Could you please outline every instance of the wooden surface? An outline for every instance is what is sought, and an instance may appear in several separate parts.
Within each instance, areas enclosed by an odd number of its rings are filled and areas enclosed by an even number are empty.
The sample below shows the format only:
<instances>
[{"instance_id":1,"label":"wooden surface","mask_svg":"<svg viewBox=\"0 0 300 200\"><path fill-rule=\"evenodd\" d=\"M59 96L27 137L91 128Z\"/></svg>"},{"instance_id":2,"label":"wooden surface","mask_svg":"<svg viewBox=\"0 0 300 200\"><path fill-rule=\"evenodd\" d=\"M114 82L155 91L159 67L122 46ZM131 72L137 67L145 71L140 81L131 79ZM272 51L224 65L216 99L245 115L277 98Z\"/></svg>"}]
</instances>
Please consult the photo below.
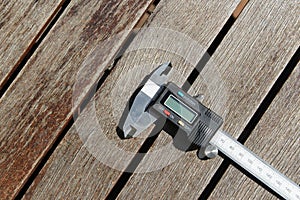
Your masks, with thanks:
<instances>
[{"instance_id":1,"label":"wooden surface","mask_svg":"<svg viewBox=\"0 0 300 200\"><path fill-rule=\"evenodd\" d=\"M28 178L37 165L71 118L75 105L72 109L72 88L76 80L76 76L82 62L89 52L96 46L97 42L102 40L108 35L112 35L120 32L126 29L117 40L111 43L106 43L104 48L102 48L102 57L99 56L99 62L96 69L84 72L90 77L87 81L82 83L82 95L75 99L75 104L80 101L90 86L96 82L111 59L128 34L128 30L132 29L151 1L137 1L123 2L121 1L92 1L88 2L84 1L71 2L64 14L52 30L47 36L45 40L21 72L15 81L1 99L0 104L0 108L1 118L0 122L1 158L0 169L1 173L0 184L1 198L7 199L15 196L20 188ZM109 14L109 18L105 17Z\"/></svg>"},{"instance_id":2,"label":"wooden surface","mask_svg":"<svg viewBox=\"0 0 300 200\"><path fill-rule=\"evenodd\" d=\"M177 49L179 53L184 53L183 57L189 57L186 55L195 54L194 64L196 64L213 39L218 33L234 9L238 2L231 4L227 2L213 4L211 3L202 3L196 6L202 11L194 10L195 5L165 1L161 1L159 5L151 16L150 22L148 26L152 27L139 34L125 55L120 61L98 93L96 99L97 116L104 133L109 139L114 141L120 148L132 152L137 152L141 145L146 140L143 137L131 140L120 140L115 131L116 124L119 120L118 114L120 115L129 97L136 87L142 78L161 63L171 60L177 72L171 79L181 85L194 67L180 59L178 59L178 55L171 53L172 49ZM103 199L121 175L120 171L113 170L93 158L93 155L88 156L87 151L84 147L90 141L97 141L97 138L90 137L85 143L81 142L79 136L73 136L78 134L78 130L72 127L61 145L57 149L28 192L26 197L36 199L44 198L49 194L63 198L68 198L70 194L78 197L87 198L95 197ZM193 48L182 51L184 39L177 43L179 38L173 36L174 32L166 30L169 29L189 35L194 34L192 39L204 47L198 52L194 52ZM186 24L180 24L179 21L181 17L177 15L181 8L183 13L189 12L196 20L188 21L189 17L187 15ZM128 156L119 169L124 171L134 154ZM80 119L74 124L79 123L82 128L95 126L90 119L90 123L81 122ZM88 135L97 135L98 128L91 128L84 132ZM83 114L82 119L86 118L87 113L91 113L92 106L91 104ZM62 157L67 151L74 152L72 156ZM129 75L133 76L130 80L126 82L128 70L132 70ZM161 47L161 49L156 48L152 49L142 49L151 46ZM206 18L211 18L215 23L207 22ZM155 30L154 26L165 28ZM130 51L136 48L141 48L137 51ZM182 73L182 77L178 78L178 73ZM115 110L112 107L111 102L114 102ZM150 132L142 134L145 137ZM67 148L62 144L69 144ZM182 44L181 48L175 45ZM115 162L120 165L117 158ZM85 162L85 158L91 162ZM143 66L143 68L138 68L138 66ZM114 92L114 88L119 89ZM83 161L86 165L82 165ZM73 175L76 174L76 179ZM111 147L107 149L110 151ZM83 193L79 191L86 191Z\"/></svg>"},{"instance_id":3,"label":"wooden surface","mask_svg":"<svg viewBox=\"0 0 300 200\"><path fill-rule=\"evenodd\" d=\"M227 35L216 51L210 62L206 66L202 72L202 77L206 77L206 79L199 77L197 81L193 86L194 90L193 92L207 94L204 102L226 119L223 128L235 136L238 136L243 130L267 93L294 53L299 45L299 19L297 15L298 9L294 6L296 2L276 2L270 1L263 4L259 2L250 2L246 7L244 11L232 27ZM134 174L119 195L119 199L150 199L154 196L155 198L172 199L197 199L201 194L220 164L222 159L218 157L214 160L206 161L197 160L196 151L188 153L177 161L162 170L144 174ZM155 149L170 140L169 136L165 134L160 135L151 149ZM220 73L222 81L215 79L218 71ZM242 196L234 196L233 199L240 199ZM153 161L153 163L159 163L159 159ZM286 164L287 170L290 166ZM283 18L287 20L279 20ZM260 19L264 19L263 23ZM281 37L284 33L285 37ZM225 93L223 89L227 90Z\"/></svg>"},{"instance_id":4,"label":"wooden surface","mask_svg":"<svg viewBox=\"0 0 300 200\"><path fill-rule=\"evenodd\" d=\"M269 163L296 183L300 183L300 166L299 162L300 154L300 150L299 146L300 142L300 122L300 110L299 112L300 100L299 96L300 94L300 64L297 65L291 76L284 85L280 92L276 97L269 108L266 112L245 144L248 147L263 159ZM235 168L230 166L230 169L225 173L223 178L214 191L211 196L211 199L232 199L233 196L236 199L278 199L263 188L244 175Z\"/></svg>"},{"instance_id":5,"label":"wooden surface","mask_svg":"<svg viewBox=\"0 0 300 200\"><path fill-rule=\"evenodd\" d=\"M1 29L0 40L1 45L0 48L0 89L21 61L21 60L33 45L36 41L45 27L57 12L59 9L63 1L59 0L55 0L50 2L46 1L34 1L28 2L16 0L8 1L3 0L0 4L0 31Z\"/></svg>"},{"instance_id":6,"label":"wooden surface","mask_svg":"<svg viewBox=\"0 0 300 200\"><path fill-rule=\"evenodd\" d=\"M116 127L126 103L142 78L163 62L172 61L175 73L171 75L171 81L182 85L204 53L218 47L190 90L191 94L205 93L204 103L223 116L226 120L223 128L236 137L239 136L299 46L299 5L296 0L281 2L268 0L263 4L257 1L249 1L244 9L245 1L190 1L186 2L162 0L155 6L149 1L109 1L71 2L25 66L0 100L0 172L0 199L10 199L16 196L30 176L34 182L27 182L28 189L24 195L23 199L105 199L111 191L117 192L114 186L121 187L118 199L197 199L207 186L221 162L222 158L202 162L196 158L196 151L184 153L173 147L171 137L162 131L128 181L123 176L129 169L130 163L145 142L150 144L147 138L151 131L151 127L138 137L130 140L121 140L116 133ZM299 119L299 82L299 65L275 99L246 143L248 147L299 183L299 152L299 134L297 130ZM231 166L212 193L209 199L271 199L275 197ZM133 27L141 27L146 19L145 29L140 30L126 52L109 74L103 72L112 62L113 56L123 44ZM47 5L38 1L43 8L23 17L27 24L34 24L38 27L44 27L53 8L54 2ZM20 33L13 33L11 38L16 38L16 44L25 47L8 58L17 63L39 34L36 28L26 35L26 40L19 41ZM103 74L103 80L99 89L83 111L77 108L92 87ZM66 133L36 177L31 175L60 135ZM76 112L81 114L68 130L72 116ZM16 48L10 47L0 51L4 57ZM231 28L227 20L233 14L237 19ZM9 77L11 68L5 68L1 66L1 73ZM13 16L15 9L4 10L2 15ZM220 36L220 32L226 36L219 45L214 38ZM9 8L14 8L20 3L12 2ZM291 114L291 119L283 115L285 111ZM27 4L21 8L32 10ZM225 22L229 32L224 31ZM7 33L15 28L9 26ZM166 144L171 148L164 151ZM89 66L82 70L81 66ZM169 165L161 169L164 164ZM36 19L37 13L41 15Z\"/></svg>"}]
</instances>

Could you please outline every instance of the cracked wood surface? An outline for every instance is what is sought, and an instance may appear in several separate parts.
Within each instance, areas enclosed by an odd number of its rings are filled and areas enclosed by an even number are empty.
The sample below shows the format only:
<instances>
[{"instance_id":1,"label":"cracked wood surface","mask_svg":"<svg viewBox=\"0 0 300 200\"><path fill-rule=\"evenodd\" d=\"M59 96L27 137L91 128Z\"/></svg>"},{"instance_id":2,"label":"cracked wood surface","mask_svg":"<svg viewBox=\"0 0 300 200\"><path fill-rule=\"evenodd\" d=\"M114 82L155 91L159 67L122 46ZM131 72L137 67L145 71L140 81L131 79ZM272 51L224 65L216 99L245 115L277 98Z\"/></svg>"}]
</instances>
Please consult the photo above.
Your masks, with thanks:
<instances>
[{"instance_id":1,"label":"cracked wood surface","mask_svg":"<svg viewBox=\"0 0 300 200\"><path fill-rule=\"evenodd\" d=\"M105 198L142 144L151 130L146 131L140 137L130 140L120 140L115 130L121 114L129 97L143 78L159 64L171 60L176 72L171 79L178 84L182 84L206 50L223 26L239 2L226 1L222 2L195 2L188 4L182 2L166 1L161 1L148 21L147 28L142 30L133 41L126 53L113 70L97 93L94 102L94 106L91 102L80 116L61 143L55 151L26 194L25 199L30 198L35 199L56 197L63 198L70 198L101 199ZM113 142L114 146L106 146L100 142L102 133L107 138ZM130 153L120 154L114 152L115 146ZM108 163L116 169L113 169L102 163L104 159ZM95 108L94 116L89 116ZM173 152L180 153L173 148ZM100 127L96 125L98 120ZM149 163L154 167L153 163Z\"/></svg>"},{"instance_id":2,"label":"cracked wood surface","mask_svg":"<svg viewBox=\"0 0 300 200\"><path fill-rule=\"evenodd\" d=\"M4 84L24 57L29 48L31 48L40 35L40 31L44 29L51 19L59 9L64 1L58 0L50 1L34 1L28 2L16 0L9 1L7 0L3 0L0 4L0 31L1 29L0 40L1 45L0 48L0 90Z\"/></svg>"},{"instance_id":3,"label":"cracked wood surface","mask_svg":"<svg viewBox=\"0 0 300 200\"><path fill-rule=\"evenodd\" d=\"M145 0L115 1L101 0L85 2L81 1L71 2L59 20L48 34L43 42L22 70L11 86L0 100L0 111L1 115L0 124L0 169L1 173L0 182L0 196L4 199L9 199L15 196L59 135L72 117L72 113L89 89L103 73L103 69L106 68L115 53L151 2ZM84 59L88 54L101 41L103 46L96 56L99 58L93 64L96 68L82 71L88 78L80 81L80 95L75 98L72 107L72 89L76 81L76 77ZM104 40L109 36L117 35L118 37L114 41Z\"/></svg>"}]
</instances>

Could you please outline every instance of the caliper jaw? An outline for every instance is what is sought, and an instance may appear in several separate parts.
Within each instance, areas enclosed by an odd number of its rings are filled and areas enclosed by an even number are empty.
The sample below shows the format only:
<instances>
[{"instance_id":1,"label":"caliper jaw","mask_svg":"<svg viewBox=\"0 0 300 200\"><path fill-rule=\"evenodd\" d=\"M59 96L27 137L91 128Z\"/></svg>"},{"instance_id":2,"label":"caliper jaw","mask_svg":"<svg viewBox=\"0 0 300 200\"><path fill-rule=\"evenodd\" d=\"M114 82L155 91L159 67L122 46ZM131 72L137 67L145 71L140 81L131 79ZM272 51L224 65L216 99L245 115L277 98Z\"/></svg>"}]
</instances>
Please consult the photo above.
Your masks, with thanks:
<instances>
[{"instance_id":1,"label":"caliper jaw","mask_svg":"<svg viewBox=\"0 0 300 200\"><path fill-rule=\"evenodd\" d=\"M171 68L172 67L170 62L161 65L149 75L149 76L144 85L143 83L140 90L136 95L132 104L129 108L129 111L124 123L120 127L123 131L124 138L136 137L142 132L146 129L157 120L157 117L150 114L147 110L148 107L151 103L158 95L161 90L168 80ZM123 123L118 123L121 124Z\"/></svg>"}]
</instances>

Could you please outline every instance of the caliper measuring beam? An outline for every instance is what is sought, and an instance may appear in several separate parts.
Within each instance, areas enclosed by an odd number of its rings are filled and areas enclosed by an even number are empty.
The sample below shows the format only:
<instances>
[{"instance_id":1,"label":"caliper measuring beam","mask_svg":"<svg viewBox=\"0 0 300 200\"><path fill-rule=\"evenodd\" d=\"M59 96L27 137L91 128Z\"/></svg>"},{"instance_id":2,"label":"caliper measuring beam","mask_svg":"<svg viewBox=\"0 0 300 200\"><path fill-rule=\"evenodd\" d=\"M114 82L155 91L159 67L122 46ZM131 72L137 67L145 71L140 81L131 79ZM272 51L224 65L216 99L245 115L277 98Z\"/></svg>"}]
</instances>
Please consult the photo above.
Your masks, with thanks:
<instances>
[{"instance_id":1,"label":"caliper measuring beam","mask_svg":"<svg viewBox=\"0 0 300 200\"><path fill-rule=\"evenodd\" d=\"M185 92L173 82L168 82L168 78L172 67L170 62L161 65L156 69L146 78L141 86L137 91L128 110L124 110L125 116L124 122L119 123L119 127L123 132L123 137L126 138L136 137L156 121L160 121L164 123L163 130L173 136L174 141L177 141L177 147L185 151L189 150L198 149L197 155L200 159L215 158L219 150L234 162L247 171L283 198L290 199L300 200L300 188L299 186L256 155L235 139L224 131L220 130L223 120L220 116L205 106L201 102L203 96L199 95L194 97Z\"/></svg>"}]
</instances>

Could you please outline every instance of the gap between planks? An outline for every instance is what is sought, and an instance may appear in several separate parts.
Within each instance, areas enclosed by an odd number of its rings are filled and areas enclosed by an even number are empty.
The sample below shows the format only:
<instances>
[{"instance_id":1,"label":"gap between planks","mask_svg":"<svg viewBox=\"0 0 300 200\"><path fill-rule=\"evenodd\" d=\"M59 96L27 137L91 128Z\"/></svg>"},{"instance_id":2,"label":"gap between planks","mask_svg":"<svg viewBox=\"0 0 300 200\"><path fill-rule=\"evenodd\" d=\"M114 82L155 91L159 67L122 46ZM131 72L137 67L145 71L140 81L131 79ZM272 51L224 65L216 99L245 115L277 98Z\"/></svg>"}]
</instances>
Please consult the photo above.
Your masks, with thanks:
<instances>
[{"instance_id":1,"label":"gap between planks","mask_svg":"<svg viewBox=\"0 0 300 200\"><path fill-rule=\"evenodd\" d=\"M4 152L12 146L16 148L17 155L12 153L3 158L1 167L5 165L1 179L1 195L3 198L14 197L30 176L34 171L40 162L41 158L45 155L61 132L66 127L69 120L73 113L69 107L71 99L70 90L64 88L65 85L72 85L75 75L72 70L78 69L78 62L70 68L63 59L74 62L75 58L70 59L70 55L74 55L76 51L72 51L59 43L62 41L50 42L58 36L52 33L63 33L66 31L81 41L75 40L73 46L81 48L80 55L82 57L87 54L89 49L81 47L88 44L91 49L98 39L90 38L90 33L98 27L94 20L104 20L98 12L106 6L105 2L93 1L86 3L83 1L71 2L73 12L63 16L56 24L55 29L48 34L47 39L37 50L28 63L21 71L25 72L18 76L5 95L1 99L3 114L2 122L8 127L10 132L14 133L18 131L22 133L20 137L15 134L8 135L2 128L1 138L3 138ZM123 9L128 7L127 12L114 12L115 15L119 14L124 18L128 17L125 25L123 20L109 30L112 35L118 30L125 28L132 29L151 1L130 1L131 5L119 1ZM51 117L46 119L43 113L37 113L40 107L36 108L31 105L36 101L30 101L33 99L24 97L39 92L39 94L48 92L53 91L60 94L62 96L57 96L49 94L49 96L38 95L38 99L35 103L39 106L43 106L48 103L53 106L46 110L51 112ZM72 24L80 23L82 16L76 13L77 8L86 9L90 24L87 29L82 29L84 26L76 26L74 31L70 33L68 28L62 27L62 23L66 24L66 19ZM48 135L39 136L33 141L36 148L31 148L19 147L11 143L15 142L22 146L24 143L20 138L28 136L27 132L32 131L29 135L33 137L36 135L33 129L42 128ZM52 81L42 82L43 88L38 87L39 80L51 79L48 69L48 65L41 65L35 66L33 65L41 60L50 61L52 66L51 70L56 70L60 72L66 72L69 78L65 78L62 74L57 73L58 82ZM112 55L126 37L127 31L122 35L122 39L106 50L106 60L103 65L107 66L107 62L112 58ZM33 125L32 121L29 117L30 124L24 124L26 121L26 115L33 110L46 120L44 124L39 122L43 120L35 120ZM56 49L67 50L68 56L62 58L63 63L59 66L57 60L61 61L61 56L56 59L49 59L50 51L56 56L62 52ZM93 70L92 76L93 84L102 73L98 69L97 73ZM33 81L23 84L22 79L30 79L34 74L37 81ZM19 122L20 128L10 125L12 118ZM18 101L14 101L19 93L21 97ZM25 90L32 86L32 93ZM28 129L22 130L23 126L28 125ZM49 102L51 98L56 98L55 101ZM103 27L96 34L102 33ZM9 119L4 118L6 112ZM10 162L10 168L5 164ZM64 87L57 87L56 82L59 85ZM29 110L29 112L24 112L24 109ZM114 1L112 6L118 3ZM41 70L35 74L35 73L37 69ZM34 156L28 156L31 152ZM22 163L26 163L26 169ZM91 4L96 6L88 6ZM11 111L10 107L14 107ZM51 120L55 120L54 124Z\"/></svg>"},{"instance_id":2,"label":"gap between planks","mask_svg":"<svg viewBox=\"0 0 300 200\"><path fill-rule=\"evenodd\" d=\"M33 182L45 165L50 157L57 147L61 142L67 133L73 125L80 114L85 108L88 103L94 96L94 92L98 90L104 83L107 78L110 74L110 73L118 63L119 57L115 56L117 59L113 60L111 66L105 70L99 81L93 85L89 92L79 105L77 109L75 109L74 113L71 118L68 119L61 133L53 143L49 150L46 154L41 160L36 168L32 173L28 179L18 193L15 199L22 199L25 194ZM47 24L45 24L44 29L40 31L41 33L36 36L37 39L32 46L35 47L28 50L28 54L24 57L26 58L20 63L24 64L20 65L18 70L16 70L15 75L9 84L2 93L6 91L17 75L22 69L38 47L48 33L60 17L69 4L71 0L65 0L59 8L56 9L59 11L52 15L54 18L47 20L50 22ZM143 27L146 23L151 14L154 12L156 6L160 0L153 0L151 4L148 7L145 12L138 21L134 27L134 29L139 29ZM132 32L127 38L117 52L116 55L120 54L120 51L124 52L130 44L134 38L137 32ZM96 86L96 90L92 89Z\"/></svg>"},{"instance_id":3,"label":"gap between planks","mask_svg":"<svg viewBox=\"0 0 300 200\"><path fill-rule=\"evenodd\" d=\"M241 2L240 2L235 10L232 15L235 19L238 18L238 17L241 13L249 1L250 0L241 0Z\"/></svg>"},{"instance_id":4,"label":"gap between planks","mask_svg":"<svg viewBox=\"0 0 300 200\"><path fill-rule=\"evenodd\" d=\"M0 98L1 98L23 68L36 50L39 46L48 33L52 28L66 8L70 2L70 0L62 0L60 3L42 27L38 32L37 34L30 43L26 50L25 51L20 57L16 63L5 77L0 86Z\"/></svg>"}]
</instances>

